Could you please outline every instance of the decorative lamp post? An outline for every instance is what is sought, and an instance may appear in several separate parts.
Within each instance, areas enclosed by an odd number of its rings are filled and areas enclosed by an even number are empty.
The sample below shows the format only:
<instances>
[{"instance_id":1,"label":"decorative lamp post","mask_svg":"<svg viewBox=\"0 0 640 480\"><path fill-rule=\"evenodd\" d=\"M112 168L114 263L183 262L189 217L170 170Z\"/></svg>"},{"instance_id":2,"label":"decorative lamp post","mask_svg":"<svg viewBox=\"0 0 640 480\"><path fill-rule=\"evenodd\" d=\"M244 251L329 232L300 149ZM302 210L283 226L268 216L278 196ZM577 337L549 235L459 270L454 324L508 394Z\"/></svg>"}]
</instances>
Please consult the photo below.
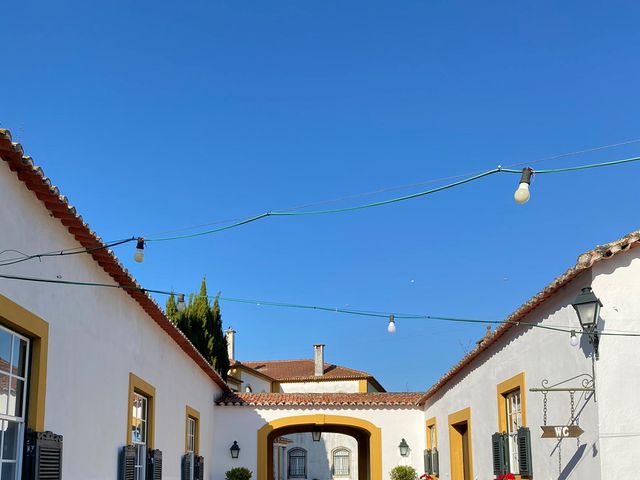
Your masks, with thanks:
<instances>
[{"instance_id":1,"label":"decorative lamp post","mask_svg":"<svg viewBox=\"0 0 640 480\"><path fill-rule=\"evenodd\" d=\"M593 347L596 360L600 359L598 350L599 342L599 334L597 328L597 321L599 317L600 308L603 305L593 292L591 287L584 287L580 292L572 305L576 311L584 333L588 335L589 340Z\"/></svg>"},{"instance_id":2,"label":"decorative lamp post","mask_svg":"<svg viewBox=\"0 0 640 480\"><path fill-rule=\"evenodd\" d=\"M240 448L238 445L237 441L234 441L232 446L230 448L231 457L236 460L239 456Z\"/></svg>"},{"instance_id":3,"label":"decorative lamp post","mask_svg":"<svg viewBox=\"0 0 640 480\"><path fill-rule=\"evenodd\" d=\"M312 438L314 442L319 442L321 438L321 431L319 427L314 427L314 429L312 431Z\"/></svg>"},{"instance_id":4,"label":"decorative lamp post","mask_svg":"<svg viewBox=\"0 0 640 480\"><path fill-rule=\"evenodd\" d=\"M400 455L404 457L408 456L409 446L404 438L402 438L401 442L399 445Z\"/></svg>"}]
</instances>

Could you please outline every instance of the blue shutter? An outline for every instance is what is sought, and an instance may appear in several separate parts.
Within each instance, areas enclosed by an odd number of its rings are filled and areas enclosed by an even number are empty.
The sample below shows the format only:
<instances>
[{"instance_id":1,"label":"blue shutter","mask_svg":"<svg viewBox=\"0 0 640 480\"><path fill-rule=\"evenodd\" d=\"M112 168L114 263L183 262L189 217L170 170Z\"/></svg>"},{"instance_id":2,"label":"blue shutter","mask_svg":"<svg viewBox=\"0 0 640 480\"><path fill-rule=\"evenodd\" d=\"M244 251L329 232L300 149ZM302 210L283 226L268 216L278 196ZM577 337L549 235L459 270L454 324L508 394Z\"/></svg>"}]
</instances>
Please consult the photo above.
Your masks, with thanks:
<instances>
[{"instance_id":1,"label":"blue shutter","mask_svg":"<svg viewBox=\"0 0 640 480\"><path fill-rule=\"evenodd\" d=\"M136 451L136 447L132 445L128 445L123 447L121 454L120 461L120 473L119 478L122 480L134 480L135 476L135 467Z\"/></svg>"},{"instance_id":2,"label":"blue shutter","mask_svg":"<svg viewBox=\"0 0 640 480\"><path fill-rule=\"evenodd\" d=\"M439 454L437 448L432 449L432 473L437 476L439 476Z\"/></svg>"},{"instance_id":3,"label":"blue shutter","mask_svg":"<svg viewBox=\"0 0 640 480\"><path fill-rule=\"evenodd\" d=\"M194 480L204 480L204 458L201 456L197 456L199 457L195 457L194 474Z\"/></svg>"},{"instance_id":4,"label":"blue shutter","mask_svg":"<svg viewBox=\"0 0 640 480\"><path fill-rule=\"evenodd\" d=\"M53 480L62 480L62 458L63 436L55 434L49 431L43 432L36 432L29 429L25 437L24 470L25 478L36 480L42 479Z\"/></svg>"},{"instance_id":5,"label":"blue shutter","mask_svg":"<svg viewBox=\"0 0 640 480\"><path fill-rule=\"evenodd\" d=\"M424 471L429 474L433 473L432 468L433 470L432 463L432 452L430 449L426 449L425 451L424 449Z\"/></svg>"},{"instance_id":6,"label":"blue shutter","mask_svg":"<svg viewBox=\"0 0 640 480\"><path fill-rule=\"evenodd\" d=\"M147 480L162 480L162 452L156 449L154 450L148 450L147 459Z\"/></svg>"}]
</instances>

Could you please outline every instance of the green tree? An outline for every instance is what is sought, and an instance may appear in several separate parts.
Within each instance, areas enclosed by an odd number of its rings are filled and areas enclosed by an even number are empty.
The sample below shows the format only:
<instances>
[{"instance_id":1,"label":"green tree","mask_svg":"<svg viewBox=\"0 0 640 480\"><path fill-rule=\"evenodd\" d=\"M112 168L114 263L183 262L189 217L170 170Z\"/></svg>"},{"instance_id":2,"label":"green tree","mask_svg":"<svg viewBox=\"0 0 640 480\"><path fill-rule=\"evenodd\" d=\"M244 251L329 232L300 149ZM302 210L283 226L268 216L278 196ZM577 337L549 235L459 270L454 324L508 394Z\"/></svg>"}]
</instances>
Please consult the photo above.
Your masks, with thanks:
<instances>
[{"instance_id":1,"label":"green tree","mask_svg":"<svg viewBox=\"0 0 640 480\"><path fill-rule=\"evenodd\" d=\"M229 365L229 361L225 338L222 329L222 322L218 298L216 298L212 305L207 295L206 279L203 278L199 292L195 294L190 294L184 311L178 311L174 294L168 298L166 306L166 313L170 320L181 330L194 346L221 376L226 381Z\"/></svg>"}]
</instances>

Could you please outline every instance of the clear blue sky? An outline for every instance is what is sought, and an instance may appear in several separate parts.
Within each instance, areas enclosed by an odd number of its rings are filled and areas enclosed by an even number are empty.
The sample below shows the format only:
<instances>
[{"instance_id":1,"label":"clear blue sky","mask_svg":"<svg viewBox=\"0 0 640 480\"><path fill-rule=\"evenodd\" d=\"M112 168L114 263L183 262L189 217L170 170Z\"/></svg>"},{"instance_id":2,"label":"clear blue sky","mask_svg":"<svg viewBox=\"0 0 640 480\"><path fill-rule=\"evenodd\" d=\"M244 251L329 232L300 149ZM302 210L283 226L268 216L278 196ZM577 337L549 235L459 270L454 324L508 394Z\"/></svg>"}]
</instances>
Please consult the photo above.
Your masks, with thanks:
<instances>
[{"instance_id":1,"label":"clear blue sky","mask_svg":"<svg viewBox=\"0 0 640 480\"><path fill-rule=\"evenodd\" d=\"M14 2L3 11L0 119L104 239L116 239L240 217L271 210L533 160L551 155L640 137L639 5L635 2L593 2L295 1L193 2ZM117 249L120 257L144 286L160 289L195 290L205 274L211 291L229 296L367 309L500 320L572 264L579 253L640 228L637 165L534 178L531 201L523 208L512 202L517 176L503 175L407 203L333 216L271 219L209 237L148 246L146 262L134 264L132 244ZM237 357L249 360L311 357L313 343L326 342L328 361L372 372L389 390L425 390L484 333L485 326L399 321L396 336L386 334L386 321L322 313L223 303L223 320L238 331ZM622 148L539 163L537 167L550 168L640 155L640 143ZM418 186L334 204L344 206L416 191Z\"/></svg>"}]
</instances>

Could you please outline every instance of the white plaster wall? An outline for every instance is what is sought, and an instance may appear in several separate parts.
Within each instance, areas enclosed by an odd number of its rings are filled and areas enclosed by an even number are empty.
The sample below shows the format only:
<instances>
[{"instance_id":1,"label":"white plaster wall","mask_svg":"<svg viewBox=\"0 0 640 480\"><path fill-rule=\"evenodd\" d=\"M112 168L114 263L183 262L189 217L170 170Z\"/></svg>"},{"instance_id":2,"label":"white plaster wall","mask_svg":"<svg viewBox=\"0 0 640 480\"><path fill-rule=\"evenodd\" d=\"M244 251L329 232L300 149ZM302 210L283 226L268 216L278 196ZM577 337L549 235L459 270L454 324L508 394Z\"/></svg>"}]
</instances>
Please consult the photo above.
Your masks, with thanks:
<instances>
[{"instance_id":1,"label":"white plaster wall","mask_svg":"<svg viewBox=\"0 0 640 480\"><path fill-rule=\"evenodd\" d=\"M271 382L267 381L261 377L252 374L243 370L239 370L240 372L242 382L241 391L245 392L247 386L250 386L252 393L271 393Z\"/></svg>"},{"instance_id":2,"label":"white plaster wall","mask_svg":"<svg viewBox=\"0 0 640 480\"><path fill-rule=\"evenodd\" d=\"M423 468L423 451L425 447L424 414L421 410L409 408L337 408L252 407L228 406L217 406L216 411L216 424L219 431L228 433L215 435L214 442L216 471L213 480L223 480L225 471L231 468L243 466L253 471L257 476L257 431L267 423L280 418L305 415L324 414L354 417L369 421L381 429L382 437L382 479L388 479L390 470L397 465L410 465L420 472ZM240 457L234 461L230 456L229 447L235 439L241 447ZM411 449L408 457L401 457L398 446L402 438L405 438Z\"/></svg>"},{"instance_id":3,"label":"white plaster wall","mask_svg":"<svg viewBox=\"0 0 640 480\"><path fill-rule=\"evenodd\" d=\"M299 447L307 450L307 478L310 480L327 480L335 477L332 475L333 458L333 451L338 448L347 448L350 452L350 461L349 476L335 476L336 479L358 479L358 445L357 440L353 437L339 433L323 432L319 442L314 442L311 433L299 433L286 435L286 438L294 441L286 447L288 452L295 448ZM285 463L285 479L287 470L288 463Z\"/></svg>"},{"instance_id":4,"label":"white plaster wall","mask_svg":"<svg viewBox=\"0 0 640 480\"><path fill-rule=\"evenodd\" d=\"M280 383L280 392L287 393L359 393L359 380L343 380L341 381L329 381L307 382L300 382Z\"/></svg>"},{"instance_id":5,"label":"white plaster wall","mask_svg":"<svg viewBox=\"0 0 640 480\"><path fill-rule=\"evenodd\" d=\"M552 384L583 373L591 373L590 347L585 337L578 348L570 347L569 334L520 326L513 328L494 345L461 372L433 397L429 399L425 407L425 419L437 417L438 448L440 453L440 479L451 479L449 444L448 415L467 407L471 407L471 433L474 477L478 479L493 479L491 437L498 429L497 384L524 371L526 378L525 388L527 425L531 431L534 479L569 479L592 480L612 478L634 478L635 473L627 472L628 477L613 477L607 474L600 475L601 447L598 428L598 409L602 406L591 399L585 403L584 395L576 393L576 410L580 410L579 423L585 432L579 439L564 439L560 445L553 439L540 439L543 420L543 394L527 391L533 387L539 387L544 378ZM567 326L580 330L578 319L571 305L581 287L591 285L591 273L586 271L523 321L533 323L541 321L543 325ZM548 393L548 425L563 425L569 422L570 406L569 393ZM608 386L612 395L629 384L619 383ZM623 283L617 283L614 288L631 292ZM599 291L598 295L608 297Z\"/></svg>"},{"instance_id":6,"label":"white plaster wall","mask_svg":"<svg viewBox=\"0 0 640 480\"><path fill-rule=\"evenodd\" d=\"M212 404L220 389L128 295L120 290L30 283L0 279L0 293L47 321L50 329L47 378L45 424L47 429L64 436L63 472L66 480L113 479L117 477L119 449L125 444L128 418L128 374L133 372L156 388L155 447L163 451L164 479L180 479L180 459L184 451L185 425L185 404L199 410L201 417L201 453L205 458L207 479L211 477L214 431ZM0 162L0 249L15 248L27 254L79 246L57 219L51 217L34 194L26 189L4 162ZM109 283L114 283L87 254L61 258L51 258L4 267L2 272L29 276ZM121 254L130 255L132 248L124 246Z\"/></svg>"},{"instance_id":7,"label":"white plaster wall","mask_svg":"<svg viewBox=\"0 0 640 480\"><path fill-rule=\"evenodd\" d=\"M602 478L636 478L638 474L637 457L636 453L640 451L640 418L639 414L640 382L640 337L602 336L600 342L600 359L597 363L597 376L598 406L600 425L600 455L602 459ZM593 290L603 303L600 316L600 328L607 330L620 330L640 332L640 248L625 254L620 254L607 261L597 264L593 269Z\"/></svg>"}]
</instances>

